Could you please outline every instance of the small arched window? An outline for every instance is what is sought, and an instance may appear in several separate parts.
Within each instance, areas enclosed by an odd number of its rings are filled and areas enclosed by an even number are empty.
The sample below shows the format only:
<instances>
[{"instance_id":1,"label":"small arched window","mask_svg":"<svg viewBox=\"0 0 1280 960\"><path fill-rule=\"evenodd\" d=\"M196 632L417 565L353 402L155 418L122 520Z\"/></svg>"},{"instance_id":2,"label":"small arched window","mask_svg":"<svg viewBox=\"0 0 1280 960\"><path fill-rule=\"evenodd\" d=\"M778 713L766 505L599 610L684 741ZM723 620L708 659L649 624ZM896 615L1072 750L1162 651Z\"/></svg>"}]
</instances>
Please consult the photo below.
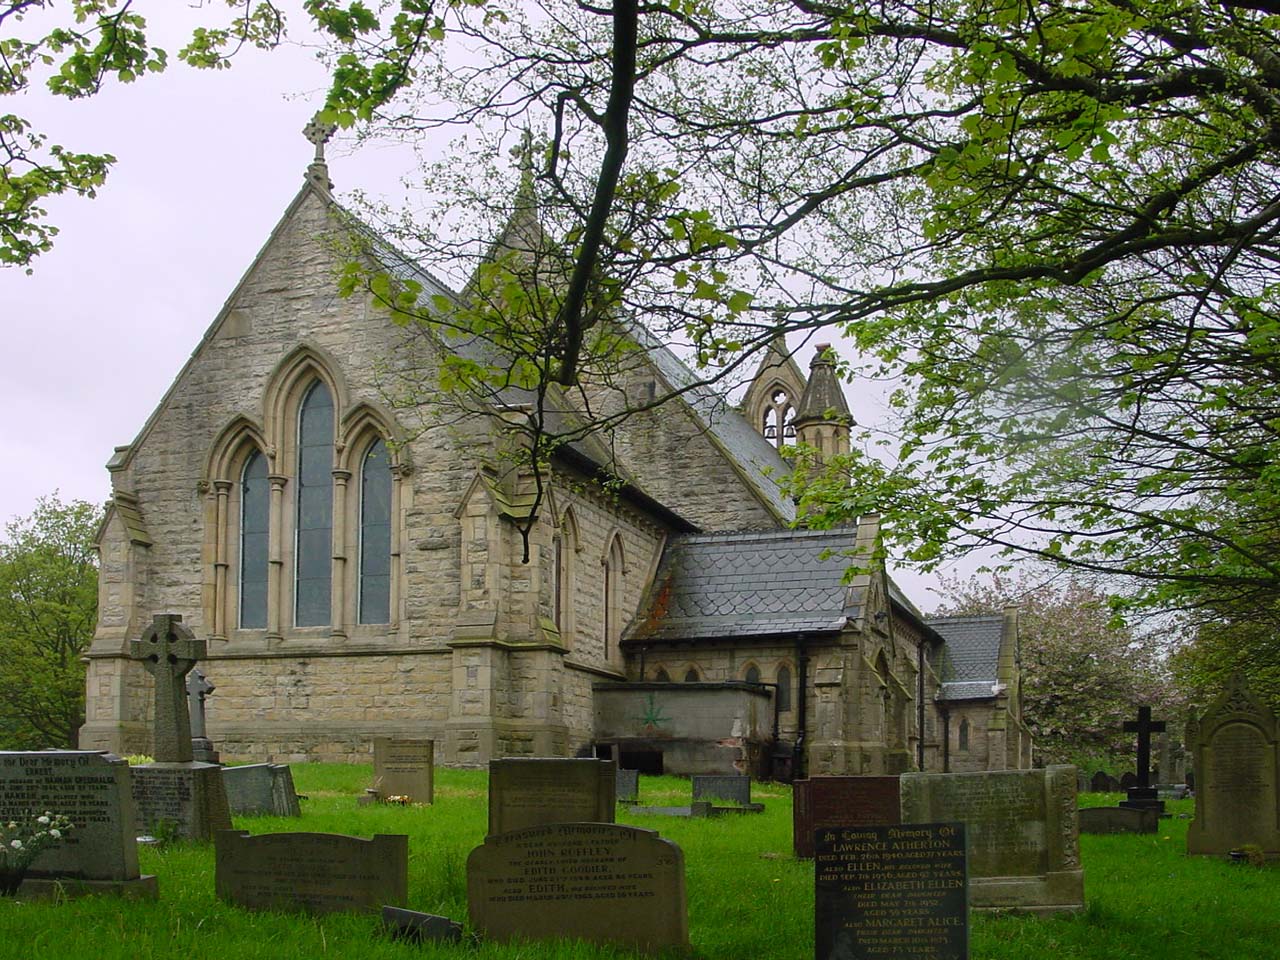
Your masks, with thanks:
<instances>
[{"instance_id":1,"label":"small arched window","mask_svg":"<svg viewBox=\"0 0 1280 960\"><path fill-rule=\"evenodd\" d=\"M745 682L752 684L760 684L760 669L752 663L745 672Z\"/></svg>"},{"instance_id":2,"label":"small arched window","mask_svg":"<svg viewBox=\"0 0 1280 960\"><path fill-rule=\"evenodd\" d=\"M241 476L240 493L239 580L239 627L246 629L263 629L267 623L267 586L270 497L267 460L260 452L255 450L245 463Z\"/></svg>"},{"instance_id":3,"label":"small arched window","mask_svg":"<svg viewBox=\"0 0 1280 960\"><path fill-rule=\"evenodd\" d=\"M661 682L666 683L671 682L670 677L665 668L659 668L655 675L654 680L657 682Z\"/></svg>"},{"instance_id":4,"label":"small arched window","mask_svg":"<svg viewBox=\"0 0 1280 960\"><path fill-rule=\"evenodd\" d=\"M298 422L298 459L295 554L295 624L299 627L329 625L331 618L334 406L330 391L323 382L317 381L308 391L300 407Z\"/></svg>"},{"instance_id":5,"label":"small arched window","mask_svg":"<svg viewBox=\"0 0 1280 960\"><path fill-rule=\"evenodd\" d=\"M969 723L967 719L962 719L959 725L958 732L958 750L961 752L969 752L969 738L970 734Z\"/></svg>"},{"instance_id":6,"label":"small arched window","mask_svg":"<svg viewBox=\"0 0 1280 960\"><path fill-rule=\"evenodd\" d=\"M777 686L777 703L779 712L785 712L791 710L792 697L791 690L791 672L788 667L783 666L778 669L776 678Z\"/></svg>"},{"instance_id":7,"label":"small arched window","mask_svg":"<svg viewBox=\"0 0 1280 960\"><path fill-rule=\"evenodd\" d=\"M684 677L684 682L699 682L699 676L698 671L694 668L690 667L687 670Z\"/></svg>"},{"instance_id":8,"label":"small arched window","mask_svg":"<svg viewBox=\"0 0 1280 960\"><path fill-rule=\"evenodd\" d=\"M363 460L361 469L359 565L358 622L362 624L381 624L390 622L391 536L391 498L392 484L389 455L385 442L380 439L371 445Z\"/></svg>"}]
</instances>

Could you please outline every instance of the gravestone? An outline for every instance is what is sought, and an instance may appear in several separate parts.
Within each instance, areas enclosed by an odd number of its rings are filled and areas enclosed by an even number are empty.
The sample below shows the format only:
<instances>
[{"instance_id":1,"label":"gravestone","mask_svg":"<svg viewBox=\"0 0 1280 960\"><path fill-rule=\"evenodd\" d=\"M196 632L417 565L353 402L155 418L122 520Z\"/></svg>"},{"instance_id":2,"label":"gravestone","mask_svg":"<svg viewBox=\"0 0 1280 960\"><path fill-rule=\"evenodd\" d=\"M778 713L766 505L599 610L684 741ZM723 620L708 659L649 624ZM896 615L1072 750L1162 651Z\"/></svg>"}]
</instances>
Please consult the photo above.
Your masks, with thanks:
<instances>
[{"instance_id":1,"label":"gravestone","mask_svg":"<svg viewBox=\"0 0 1280 960\"><path fill-rule=\"evenodd\" d=\"M371 840L334 834L314 833L283 833L252 836L246 831L225 830L217 832L215 846L215 888L218 898L248 909L298 911L314 914L341 912L378 913L383 905L404 906L407 900L408 837L404 835L375 835Z\"/></svg>"},{"instance_id":2,"label":"gravestone","mask_svg":"<svg viewBox=\"0 0 1280 960\"><path fill-rule=\"evenodd\" d=\"M616 781L615 788L616 802L636 803L639 799L639 771L623 769L619 767L616 772Z\"/></svg>"},{"instance_id":3,"label":"gravestone","mask_svg":"<svg viewBox=\"0 0 1280 960\"><path fill-rule=\"evenodd\" d=\"M187 675L185 686L188 701L193 760L217 764L220 758L207 736L205 709L207 696L217 688L208 681L199 669L194 669Z\"/></svg>"},{"instance_id":4,"label":"gravestone","mask_svg":"<svg viewBox=\"0 0 1280 960\"><path fill-rule=\"evenodd\" d=\"M965 960L968 955L968 915L965 830L963 824L870 825L816 830L812 842L815 849L815 957L819 960L870 960L880 957L908 957L912 960Z\"/></svg>"},{"instance_id":5,"label":"gravestone","mask_svg":"<svg viewBox=\"0 0 1280 960\"><path fill-rule=\"evenodd\" d=\"M293 782L290 767L284 764L261 763L222 768L222 775L231 814L287 816L294 817L302 815Z\"/></svg>"},{"instance_id":6,"label":"gravestone","mask_svg":"<svg viewBox=\"0 0 1280 960\"><path fill-rule=\"evenodd\" d=\"M1199 779L1195 793L1195 817L1188 829L1187 852L1194 855L1224 855L1246 844L1257 845L1268 858L1280 857L1280 799L1277 765L1280 754L1280 727L1270 709L1250 693L1243 678L1236 675L1221 696L1211 704L1195 727L1191 743Z\"/></svg>"},{"instance_id":7,"label":"gravestone","mask_svg":"<svg viewBox=\"0 0 1280 960\"><path fill-rule=\"evenodd\" d=\"M374 758L374 789L380 799L407 798L405 802L429 804L433 802L433 775L434 741L427 739L405 739L378 737L373 740Z\"/></svg>"},{"instance_id":8,"label":"gravestone","mask_svg":"<svg viewBox=\"0 0 1280 960\"><path fill-rule=\"evenodd\" d=\"M1046 914L1083 910L1083 878L1078 845L1075 767L1062 765L1038 769L956 774L903 774L900 779L902 824L950 822L963 822L966 828L970 900L974 909L1005 909Z\"/></svg>"},{"instance_id":9,"label":"gravestone","mask_svg":"<svg viewBox=\"0 0 1280 960\"><path fill-rule=\"evenodd\" d=\"M1113 776L1103 771L1097 771L1090 780L1090 788L1091 792L1117 792L1121 790L1121 785L1119 780Z\"/></svg>"},{"instance_id":10,"label":"gravestone","mask_svg":"<svg viewBox=\"0 0 1280 960\"><path fill-rule=\"evenodd\" d=\"M0 752L0 819L26 818L48 810L71 819L73 827L68 836L39 855L31 865L21 891L22 897L51 895L59 889L69 895L108 893L144 898L157 897L156 876L140 876L129 766L123 759L102 751L58 751Z\"/></svg>"},{"instance_id":11,"label":"gravestone","mask_svg":"<svg viewBox=\"0 0 1280 960\"><path fill-rule=\"evenodd\" d=\"M1135 773L1130 771L1122 774L1119 780L1120 789L1127 792L1138 787L1139 779Z\"/></svg>"},{"instance_id":12,"label":"gravestone","mask_svg":"<svg viewBox=\"0 0 1280 960\"><path fill-rule=\"evenodd\" d=\"M1116 807L1102 807L1080 808L1077 813L1079 832L1083 834L1147 833L1157 833L1159 822L1159 812L1154 809L1147 809L1115 806Z\"/></svg>"},{"instance_id":13,"label":"gravestone","mask_svg":"<svg viewBox=\"0 0 1280 960\"><path fill-rule=\"evenodd\" d=\"M893 776L810 777L793 783L793 844L795 856L800 859L810 859L814 856L813 839L816 830L825 828L896 824L900 822L898 776Z\"/></svg>"},{"instance_id":14,"label":"gravestone","mask_svg":"<svg viewBox=\"0 0 1280 960\"><path fill-rule=\"evenodd\" d=\"M130 642L130 658L140 661L155 680L154 763L132 767L134 804L140 831L151 833L168 833L178 838L204 841L211 840L215 831L231 827L230 814L220 766L193 760L191 730L184 677L206 653L205 643L196 639L177 614L157 614L141 639Z\"/></svg>"},{"instance_id":15,"label":"gravestone","mask_svg":"<svg viewBox=\"0 0 1280 960\"><path fill-rule=\"evenodd\" d=\"M597 823L553 823L487 837L483 845L474 849L466 862L470 921L479 933L493 940L565 938L651 950L688 947L684 859L680 848L649 830L617 824Z\"/></svg>"},{"instance_id":16,"label":"gravestone","mask_svg":"<svg viewBox=\"0 0 1280 960\"><path fill-rule=\"evenodd\" d=\"M615 799L616 779L614 762L594 759L526 758L491 760L489 766L488 834L498 834L537 825L567 822L613 823L615 819Z\"/></svg>"},{"instance_id":17,"label":"gravestone","mask_svg":"<svg viewBox=\"0 0 1280 960\"><path fill-rule=\"evenodd\" d=\"M1127 798L1120 803L1121 807L1152 808L1163 813L1164 803L1158 798L1151 776L1151 734L1165 732L1166 724L1162 721L1152 721L1150 706L1139 706L1137 721L1126 721L1123 728L1125 732L1137 733L1137 768L1136 783L1127 789Z\"/></svg>"},{"instance_id":18,"label":"gravestone","mask_svg":"<svg viewBox=\"0 0 1280 960\"><path fill-rule=\"evenodd\" d=\"M693 775L692 780L692 797L694 801L706 800L723 801L744 806L751 805L750 794L751 779L747 776Z\"/></svg>"}]
</instances>

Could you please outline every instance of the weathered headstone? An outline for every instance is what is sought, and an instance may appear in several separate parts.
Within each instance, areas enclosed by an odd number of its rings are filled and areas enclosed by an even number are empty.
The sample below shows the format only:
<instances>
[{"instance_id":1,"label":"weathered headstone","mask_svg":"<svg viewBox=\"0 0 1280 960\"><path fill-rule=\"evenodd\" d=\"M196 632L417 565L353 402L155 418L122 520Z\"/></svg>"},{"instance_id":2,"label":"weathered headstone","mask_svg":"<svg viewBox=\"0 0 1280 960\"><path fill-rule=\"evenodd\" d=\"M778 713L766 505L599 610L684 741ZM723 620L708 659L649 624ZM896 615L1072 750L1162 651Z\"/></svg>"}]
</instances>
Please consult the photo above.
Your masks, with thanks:
<instances>
[{"instance_id":1,"label":"weathered headstone","mask_svg":"<svg viewBox=\"0 0 1280 960\"><path fill-rule=\"evenodd\" d=\"M968 955L968 916L965 831L963 824L876 825L818 830L812 842L815 848L815 935L817 960L870 960L881 957L909 957L913 960L965 960Z\"/></svg>"},{"instance_id":2,"label":"weathered headstone","mask_svg":"<svg viewBox=\"0 0 1280 960\"><path fill-rule=\"evenodd\" d=\"M692 780L692 798L696 801L702 800L723 801L744 806L751 804L750 793L751 779L747 776L693 775Z\"/></svg>"},{"instance_id":3,"label":"weathered headstone","mask_svg":"<svg viewBox=\"0 0 1280 960\"><path fill-rule=\"evenodd\" d=\"M231 814L289 816L300 816L301 811L292 778L290 766L283 764L262 763L222 768L222 775Z\"/></svg>"},{"instance_id":4,"label":"weathered headstone","mask_svg":"<svg viewBox=\"0 0 1280 960\"><path fill-rule=\"evenodd\" d=\"M1090 780L1090 788L1091 792L1117 792L1122 788L1118 779L1104 771L1097 771Z\"/></svg>"},{"instance_id":5,"label":"weathered headstone","mask_svg":"<svg viewBox=\"0 0 1280 960\"><path fill-rule=\"evenodd\" d=\"M624 825L600 823L554 823L491 836L467 858L467 879L470 919L477 932L493 940L567 938L653 950L688 947L688 935L684 861L680 848L649 830Z\"/></svg>"},{"instance_id":6,"label":"weathered headstone","mask_svg":"<svg viewBox=\"0 0 1280 960\"><path fill-rule=\"evenodd\" d=\"M1159 812L1154 809L1147 809L1115 806L1113 807L1095 807L1079 809L1077 813L1079 832L1083 834L1145 833L1156 833L1159 825Z\"/></svg>"},{"instance_id":7,"label":"weathered headstone","mask_svg":"<svg viewBox=\"0 0 1280 960\"><path fill-rule=\"evenodd\" d=\"M434 741L426 739L403 739L380 737L374 739L374 788L380 799L407 798L404 802L429 804L433 802L433 777Z\"/></svg>"},{"instance_id":8,"label":"weathered headstone","mask_svg":"<svg viewBox=\"0 0 1280 960\"><path fill-rule=\"evenodd\" d=\"M219 763L219 756L207 736L206 726L205 703L208 695L216 690L215 686L207 680L199 669L192 669L187 676L185 684L188 701L193 760L210 763Z\"/></svg>"},{"instance_id":9,"label":"weathered headstone","mask_svg":"<svg viewBox=\"0 0 1280 960\"><path fill-rule=\"evenodd\" d=\"M215 893L224 900L247 909L299 911L315 914L339 912L378 912L383 905L404 906L407 900L408 837L404 835L375 835L371 840L334 834L312 833L286 833L251 836L245 831L223 830L216 835L215 872Z\"/></svg>"},{"instance_id":10,"label":"weathered headstone","mask_svg":"<svg viewBox=\"0 0 1280 960\"><path fill-rule=\"evenodd\" d=\"M822 828L847 827L862 825L889 825L900 823L898 776L858 776L836 777L811 777L793 783L793 845L796 858L807 859L813 858L813 839L815 831Z\"/></svg>"},{"instance_id":11,"label":"weathered headstone","mask_svg":"<svg viewBox=\"0 0 1280 960\"><path fill-rule=\"evenodd\" d=\"M527 758L491 760L489 768L488 834L498 834L542 824L569 822L613 823L615 819L616 764L612 761L592 759Z\"/></svg>"},{"instance_id":12,"label":"weathered headstone","mask_svg":"<svg viewBox=\"0 0 1280 960\"><path fill-rule=\"evenodd\" d=\"M956 774L903 774L900 780L902 823L964 822L966 829L971 906L977 909L1008 909L1039 913L1071 912L1083 909L1083 878L1078 845L1075 767L1054 765L1043 769Z\"/></svg>"},{"instance_id":13,"label":"weathered headstone","mask_svg":"<svg viewBox=\"0 0 1280 960\"><path fill-rule=\"evenodd\" d=\"M639 770L629 770L619 767L616 772L616 783L615 790L617 802L636 803L639 798Z\"/></svg>"},{"instance_id":14,"label":"weathered headstone","mask_svg":"<svg viewBox=\"0 0 1280 960\"><path fill-rule=\"evenodd\" d=\"M1280 726L1269 708L1250 693L1242 676L1234 677L1222 695L1210 705L1194 729L1193 749L1195 769L1199 775L1195 796L1195 818L1188 827L1187 853L1201 855L1223 855L1246 844L1257 845L1268 858L1280 857L1280 795L1277 766L1280 756Z\"/></svg>"},{"instance_id":15,"label":"weathered headstone","mask_svg":"<svg viewBox=\"0 0 1280 960\"><path fill-rule=\"evenodd\" d=\"M1150 706L1139 706L1137 720L1124 722L1124 732L1137 733L1137 783L1127 789L1127 798L1119 804L1123 807L1150 808L1163 812L1164 806L1152 784L1151 771L1151 734L1165 732L1166 724L1162 721L1152 721Z\"/></svg>"},{"instance_id":16,"label":"weathered headstone","mask_svg":"<svg viewBox=\"0 0 1280 960\"><path fill-rule=\"evenodd\" d=\"M122 758L99 751L58 751L14 752L0 751L0 819L22 819L48 811L70 818L74 825L68 837L39 855L30 866L22 891L22 896L39 896L52 893L59 884L67 894L112 893L153 899L157 894L156 876L141 876L139 872L129 766Z\"/></svg>"},{"instance_id":17,"label":"weathered headstone","mask_svg":"<svg viewBox=\"0 0 1280 960\"><path fill-rule=\"evenodd\" d=\"M169 833L178 838L210 841L215 831L232 827L220 766L193 760L190 721L184 677L206 653L205 641L195 639L178 614L157 614L141 639L130 643L130 658L140 661L155 680L154 763L132 767L134 805L140 830L151 833Z\"/></svg>"},{"instance_id":18,"label":"weathered headstone","mask_svg":"<svg viewBox=\"0 0 1280 960\"><path fill-rule=\"evenodd\" d=\"M1127 771L1120 776L1119 781L1120 789L1126 792L1137 788L1139 783L1139 778L1133 771Z\"/></svg>"}]
</instances>

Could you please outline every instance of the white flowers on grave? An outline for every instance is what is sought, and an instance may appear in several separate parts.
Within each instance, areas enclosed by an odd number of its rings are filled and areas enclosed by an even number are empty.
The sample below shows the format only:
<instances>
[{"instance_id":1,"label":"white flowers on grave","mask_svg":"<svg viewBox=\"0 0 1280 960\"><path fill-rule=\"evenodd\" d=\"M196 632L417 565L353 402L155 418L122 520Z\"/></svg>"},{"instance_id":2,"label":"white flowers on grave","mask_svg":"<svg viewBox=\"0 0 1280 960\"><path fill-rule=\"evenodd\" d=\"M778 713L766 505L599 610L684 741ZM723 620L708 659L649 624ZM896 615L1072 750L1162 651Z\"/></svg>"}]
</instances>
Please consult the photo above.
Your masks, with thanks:
<instances>
[{"instance_id":1,"label":"white flowers on grave","mask_svg":"<svg viewBox=\"0 0 1280 960\"><path fill-rule=\"evenodd\" d=\"M22 872L41 852L61 840L73 827L70 818L46 811L42 814L31 815L28 821L12 820L0 827L0 872Z\"/></svg>"}]
</instances>

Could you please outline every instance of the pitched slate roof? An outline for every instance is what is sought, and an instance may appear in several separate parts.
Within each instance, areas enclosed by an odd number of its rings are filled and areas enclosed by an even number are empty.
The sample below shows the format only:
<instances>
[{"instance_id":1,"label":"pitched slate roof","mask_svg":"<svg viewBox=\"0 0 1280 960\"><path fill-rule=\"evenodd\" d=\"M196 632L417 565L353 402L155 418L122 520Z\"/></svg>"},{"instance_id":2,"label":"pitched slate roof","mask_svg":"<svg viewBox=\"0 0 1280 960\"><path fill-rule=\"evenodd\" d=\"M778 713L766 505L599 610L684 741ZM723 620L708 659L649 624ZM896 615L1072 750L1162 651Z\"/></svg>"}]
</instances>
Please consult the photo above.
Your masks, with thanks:
<instances>
[{"instance_id":1,"label":"pitched slate roof","mask_svg":"<svg viewBox=\"0 0 1280 960\"><path fill-rule=\"evenodd\" d=\"M864 590L847 586L842 580L856 539L854 526L825 530L788 530L682 536L669 539L652 587L639 615L627 630L624 642L745 637L801 632L832 632L842 630L850 618L858 616Z\"/></svg>"},{"instance_id":2,"label":"pitched slate roof","mask_svg":"<svg viewBox=\"0 0 1280 960\"><path fill-rule=\"evenodd\" d=\"M773 445L757 432L728 400L709 386L698 384L699 378L666 346L641 324L634 322L627 328L648 354L659 374L673 390L683 391L680 397L707 430L708 437L740 468L743 478L782 523L791 523L796 519L795 504L780 488L779 479L792 471Z\"/></svg>"},{"instance_id":3,"label":"pitched slate roof","mask_svg":"<svg viewBox=\"0 0 1280 960\"><path fill-rule=\"evenodd\" d=\"M943 667L942 697L946 700L984 699L994 697L998 676L998 664L1003 637L1005 618L1001 615L953 617L928 619L926 623L940 634L945 642L946 655Z\"/></svg>"}]
</instances>

